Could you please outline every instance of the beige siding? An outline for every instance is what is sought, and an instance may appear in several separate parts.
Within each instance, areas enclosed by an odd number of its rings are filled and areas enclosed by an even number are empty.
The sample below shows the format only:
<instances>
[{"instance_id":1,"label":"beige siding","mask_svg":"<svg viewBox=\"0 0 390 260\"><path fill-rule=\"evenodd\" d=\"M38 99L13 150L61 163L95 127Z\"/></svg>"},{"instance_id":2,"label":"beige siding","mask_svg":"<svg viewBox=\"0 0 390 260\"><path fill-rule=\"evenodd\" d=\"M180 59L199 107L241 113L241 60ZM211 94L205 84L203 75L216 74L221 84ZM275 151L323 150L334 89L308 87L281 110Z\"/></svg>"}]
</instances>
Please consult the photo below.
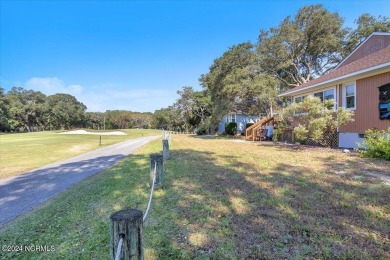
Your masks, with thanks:
<instances>
[{"instance_id":1,"label":"beige siding","mask_svg":"<svg viewBox=\"0 0 390 260\"><path fill-rule=\"evenodd\" d=\"M379 87L385 84L390 83L390 72L389 72L362 79L356 81L356 108L354 117L355 121L348 124L340 128L340 132L347 132L364 133L367 129L376 128L380 130L384 130L390 127L390 120L380 120L379 117L378 102L379 104L379 92L378 87ZM339 105L342 106L342 87L340 87L339 94Z\"/></svg>"}]
</instances>

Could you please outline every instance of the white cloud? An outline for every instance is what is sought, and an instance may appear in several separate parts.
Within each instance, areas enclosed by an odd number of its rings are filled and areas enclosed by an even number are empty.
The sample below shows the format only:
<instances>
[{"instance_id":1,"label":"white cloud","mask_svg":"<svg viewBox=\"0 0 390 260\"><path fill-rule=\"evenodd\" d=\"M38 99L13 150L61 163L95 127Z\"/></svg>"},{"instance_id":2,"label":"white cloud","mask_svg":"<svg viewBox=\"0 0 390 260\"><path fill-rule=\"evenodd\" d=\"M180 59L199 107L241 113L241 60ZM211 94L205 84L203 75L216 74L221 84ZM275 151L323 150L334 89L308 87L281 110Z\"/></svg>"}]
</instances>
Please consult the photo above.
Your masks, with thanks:
<instances>
[{"instance_id":1,"label":"white cloud","mask_svg":"<svg viewBox=\"0 0 390 260\"><path fill-rule=\"evenodd\" d=\"M88 106L88 111L122 110L128 110L140 112L154 112L154 110L171 105L176 99L176 95L172 95L172 91L166 90L159 90L147 88L139 88L131 90L121 90L118 88L109 88L111 89L98 88L98 91L91 91L84 94L84 96L88 95L87 99L89 100L84 103Z\"/></svg>"},{"instance_id":2,"label":"white cloud","mask_svg":"<svg viewBox=\"0 0 390 260\"><path fill-rule=\"evenodd\" d=\"M107 110L128 110L140 112L154 112L154 110L169 106L174 103L177 98L175 91L149 88L124 88L114 84L106 84L98 86L89 87L76 84L66 85L63 81L56 77L43 78L35 77L28 80L24 85L26 89L32 89L36 91L40 91L47 95L52 95L56 93L65 93L75 96L78 100L86 105L89 111L103 112Z\"/></svg>"},{"instance_id":3,"label":"white cloud","mask_svg":"<svg viewBox=\"0 0 390 260\"><path fill-rule=\"evenodd\" d=\"M35 77L30 79L25 83L25 88L28 89L32 89L37 91L41 91L43 93L47 95L52 95L58 93L64 93L68 94L75 95L82 92L82 86L78 85L74 85L66 86L64 84L61 80L56 77L52 77L44 78Z\"/></svg>"}]
</instances>

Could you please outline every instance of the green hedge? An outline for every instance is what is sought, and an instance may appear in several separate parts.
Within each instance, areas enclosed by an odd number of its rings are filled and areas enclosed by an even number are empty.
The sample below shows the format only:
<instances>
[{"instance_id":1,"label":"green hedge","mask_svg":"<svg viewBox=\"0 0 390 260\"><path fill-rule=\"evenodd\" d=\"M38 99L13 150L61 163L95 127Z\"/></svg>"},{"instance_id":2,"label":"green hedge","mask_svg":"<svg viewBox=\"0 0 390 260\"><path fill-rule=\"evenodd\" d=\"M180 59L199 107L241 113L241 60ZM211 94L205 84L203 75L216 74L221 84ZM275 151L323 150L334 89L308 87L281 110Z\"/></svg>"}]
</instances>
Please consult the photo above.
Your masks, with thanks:
<instances>
[{"instance_id":1,"label":"green hedge","mask_svg":"<svg viewBox=\"0 0 390 260\"><path fill-rule=\"evenodd\" d=\"M229 122L225 124L225 133L229 135L235 135L237 132L237 123L235 122Z\"/></svg>"}]
</instances>

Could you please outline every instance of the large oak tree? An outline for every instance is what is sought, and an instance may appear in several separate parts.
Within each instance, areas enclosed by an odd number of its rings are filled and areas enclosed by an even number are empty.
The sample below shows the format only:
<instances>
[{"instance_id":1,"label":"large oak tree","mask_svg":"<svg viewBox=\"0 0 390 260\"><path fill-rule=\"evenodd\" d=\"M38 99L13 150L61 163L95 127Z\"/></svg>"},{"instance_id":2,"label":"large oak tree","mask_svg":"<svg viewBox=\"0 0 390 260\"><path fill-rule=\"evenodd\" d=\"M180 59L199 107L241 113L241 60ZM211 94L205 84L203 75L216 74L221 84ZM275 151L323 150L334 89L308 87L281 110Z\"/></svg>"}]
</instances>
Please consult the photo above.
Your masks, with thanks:
<instances>
[{"instance_id":1,"label":"large oak tree","mask_svg":"<svg viewBox=\"0 0 390 260\"><path fill-rule=\"evenodd\" d=\"M277 94L274 76L263 73L253 44L249 43L241 43L230 48L220 57L214 60L214 63L211 65L208 73L201 76L200 81L201 85L207 90L211 97L212 111L212 124L215 125L226 115L230 113L236 113L252 115L263 113L269 114Z\"/></svg>"},{"instance_id":2,"label":"large oak tree","mask_svg":"<svg viewBox=\"0 0 390 260\"><path fill-rule=\"evenodd\" d=\"M343 46L343 41L346 35L347 30L343 28L343 18L337 13L332 13L327 10L321 5L313 5L300 8L293 18L288 15L278 27L274 27L267 31L261 30L259 38L259 42L257 50L262 68L265 72L278 78L281 82L282 91L299 85L305 83L314 78L322 75L336 66L342 58L341 53Z\"/></svg>"}]
</instances>

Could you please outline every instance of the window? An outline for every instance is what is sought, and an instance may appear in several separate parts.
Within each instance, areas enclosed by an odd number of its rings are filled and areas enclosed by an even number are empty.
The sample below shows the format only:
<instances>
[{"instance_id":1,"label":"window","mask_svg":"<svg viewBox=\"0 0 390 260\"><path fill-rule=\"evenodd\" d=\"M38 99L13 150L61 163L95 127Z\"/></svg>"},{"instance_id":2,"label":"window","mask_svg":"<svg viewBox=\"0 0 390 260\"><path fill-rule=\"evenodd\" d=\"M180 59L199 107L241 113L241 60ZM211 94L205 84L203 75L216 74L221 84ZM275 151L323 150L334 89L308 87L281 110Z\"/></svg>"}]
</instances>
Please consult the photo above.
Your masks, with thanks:
<instances>
[{"instance_id":1,"label":"window","mask_svg":"<svg viewBox=\"0 0 390 260\"><path fill-rule=\"evenodd\" d=\"M324 94L324 99L327 100L333 99L334 101L335 97L335 90L333 89L329 89L331 90L327 90L323 92Z\"/></svg>"},{"instance_id":2,"label":"window","mask_svg":"<svg viewBox=\"0 0 390 260\"><path fill-rule=\"evenodd\" d=\"M299 103L303 102L303 101L306 96L298 96L300 97L295 97L294 99L295 103Z\"/></svg>"},{"instance_id":3,"label":"window","mask_svg":"<svg viewBox=\"0 0 390 260\"><path fill-rule=\"evenodd\" d=\"M236 122L236 115L230 115L228 116L227 117L227 122Z\"/></svg>"},{"instance_id":4,"label":"window","mask_svg":"<svg viewBox=\"0 0 390 260\"><path fill-rule=\"evenodd\" d=\"M356 88L354 83L350 83L345 85L343 91L344 101L343 99L344 107L347 109L355 109L356 107Z\"/></svg>"},{"instance_id":5,"label":"window","mask_svg":"<svg viewBox=\"0 0 390 260\"><path fill-rule=\"evenodd\" d=\"M320 92L314 93L314 97L318 97L323 103L324 101L325 100L335 100L335 89L330 89ZM334 101L333 108L335 108L335 103ZM330 109L333 107L328 107L328 109Z\"/></svg>"},{"instance_id":6,"label":"window","mask_svg":"<svg viewBox=\"0 0 390 260\"><path fill-rule=\"evenodd\" d=\"M317 92L319 93L314 93L314 97L318 97L321 101L322 103L324 99L323 92Z\"/></svg>"}]
</instances>

